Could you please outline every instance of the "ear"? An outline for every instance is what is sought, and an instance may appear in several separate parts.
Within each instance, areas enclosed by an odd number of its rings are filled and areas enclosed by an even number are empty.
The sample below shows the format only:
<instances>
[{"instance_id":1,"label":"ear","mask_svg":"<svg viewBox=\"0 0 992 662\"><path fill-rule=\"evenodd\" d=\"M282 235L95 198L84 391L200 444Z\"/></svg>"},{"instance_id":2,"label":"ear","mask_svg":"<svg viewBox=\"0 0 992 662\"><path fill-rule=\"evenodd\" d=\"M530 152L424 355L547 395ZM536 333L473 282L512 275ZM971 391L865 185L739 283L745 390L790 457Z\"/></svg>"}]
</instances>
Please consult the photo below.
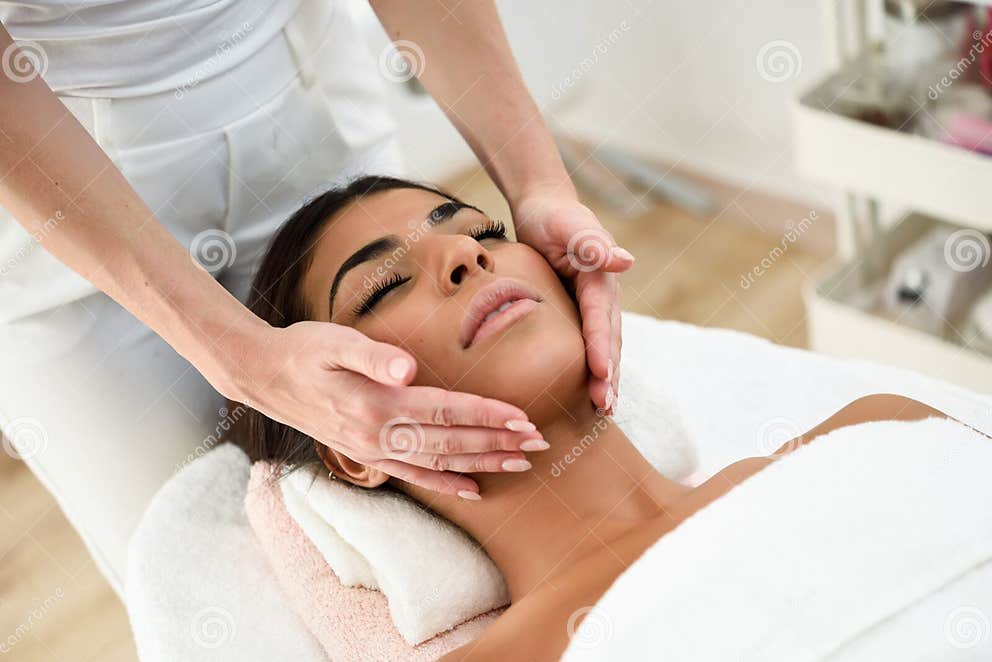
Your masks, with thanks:
<instances>
[{"instance_id":1,"label":"ear","mask_svg":"<svg viewBox=\"0 0 992 662\"><path fill-rule=\"evenodd\" d=\"M371 488L377 487L388 481L390 476L382 471L355 461L345 455L318 442L315 442L316 450L324 465L334 476L360 487Z\"/></svg>"}]
</instances>

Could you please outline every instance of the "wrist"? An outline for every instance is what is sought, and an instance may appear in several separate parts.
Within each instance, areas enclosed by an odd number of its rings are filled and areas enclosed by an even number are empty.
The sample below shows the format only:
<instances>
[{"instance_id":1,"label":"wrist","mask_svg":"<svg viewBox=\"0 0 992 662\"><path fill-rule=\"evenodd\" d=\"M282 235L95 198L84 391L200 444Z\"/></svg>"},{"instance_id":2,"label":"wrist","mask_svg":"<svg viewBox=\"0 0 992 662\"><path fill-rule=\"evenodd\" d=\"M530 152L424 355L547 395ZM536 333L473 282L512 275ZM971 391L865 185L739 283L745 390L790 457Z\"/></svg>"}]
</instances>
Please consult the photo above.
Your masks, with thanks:
<instances>
[{"instance_id":1,"label":"wrist","mask_svg":"<svg viewBox=\"0 0 992 662\"><path fill-rule=\"evenodd\" d=\"M578 200L578 193L571 179L564 170L558 177L532 178L511 194L506 196L511 209L515 213L533 200Z\"/></svg>"},{"instance_id":2,"label":"wrist","mask_svg":"<svg viewBox=\"0 0 992 662\"><path fill-rule=\"evenodd\" d=\"M213 386L224 396L239 402L246 402L252 398L255 391L257 379L250 367L257 364L260 358L265 356L273 327L246 309L233 324L225 322L222 329L217 329L216 340L206 348L206 353L210 356L203 361L204 367L200 369Z\"/></svg>"}]
</instances>

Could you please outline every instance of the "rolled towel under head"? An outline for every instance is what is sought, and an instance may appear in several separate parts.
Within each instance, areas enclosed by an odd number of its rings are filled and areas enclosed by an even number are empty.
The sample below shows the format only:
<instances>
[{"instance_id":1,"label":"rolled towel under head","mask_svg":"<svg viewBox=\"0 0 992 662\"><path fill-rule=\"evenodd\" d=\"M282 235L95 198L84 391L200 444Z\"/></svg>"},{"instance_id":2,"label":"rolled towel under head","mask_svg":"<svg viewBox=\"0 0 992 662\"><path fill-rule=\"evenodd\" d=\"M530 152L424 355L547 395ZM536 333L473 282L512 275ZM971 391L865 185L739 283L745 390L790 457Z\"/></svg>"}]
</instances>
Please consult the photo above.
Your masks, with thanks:
<instances>
[{"instance_id":1,"label":"rolled towel under head","mask_svg":"<svg viewBox=\"0 0 992 662\"><path fill-rule=\"evenodd\" d=\"M282 478L280 484L287 509L308 537L312 540L344 585L378 589L386 596L394 623L405 640L411 644L420 643L465 621L509 603L509 594L502 575L482 548L459 527L429 511L407 496L389 489L363 489L329 478L327 474L312 467L302 467Z\"/></svg>"}]
</instances>

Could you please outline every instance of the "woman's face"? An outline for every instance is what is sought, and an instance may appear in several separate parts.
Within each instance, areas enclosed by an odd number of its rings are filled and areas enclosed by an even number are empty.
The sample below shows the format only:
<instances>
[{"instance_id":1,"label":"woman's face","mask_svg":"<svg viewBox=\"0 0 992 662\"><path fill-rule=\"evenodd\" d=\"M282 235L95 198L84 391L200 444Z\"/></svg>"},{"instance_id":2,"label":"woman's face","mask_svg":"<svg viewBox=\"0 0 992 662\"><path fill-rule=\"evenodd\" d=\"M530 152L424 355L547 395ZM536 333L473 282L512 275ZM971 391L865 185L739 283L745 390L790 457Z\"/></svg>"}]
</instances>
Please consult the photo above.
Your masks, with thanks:
<instances>
[{"instance_id":1,"label":"woman's face","mask_svg":"<svg viewBox=\"0 0 992 662\"><path fill-rule=\"evenodd\" d=\"M479 394L508 402L523 408L536 423L543 417L560 416L577 393L585 394L587 376L584 346L577 307L545 259L530 247L505 238L501 225L475 209L420 189L395 189L373 194L348 205L324 228L303 283L303 294L314 319L352 326L372 339L400 346L416 357L419 365L414 383Z\"/></svg>"}]
</instances>

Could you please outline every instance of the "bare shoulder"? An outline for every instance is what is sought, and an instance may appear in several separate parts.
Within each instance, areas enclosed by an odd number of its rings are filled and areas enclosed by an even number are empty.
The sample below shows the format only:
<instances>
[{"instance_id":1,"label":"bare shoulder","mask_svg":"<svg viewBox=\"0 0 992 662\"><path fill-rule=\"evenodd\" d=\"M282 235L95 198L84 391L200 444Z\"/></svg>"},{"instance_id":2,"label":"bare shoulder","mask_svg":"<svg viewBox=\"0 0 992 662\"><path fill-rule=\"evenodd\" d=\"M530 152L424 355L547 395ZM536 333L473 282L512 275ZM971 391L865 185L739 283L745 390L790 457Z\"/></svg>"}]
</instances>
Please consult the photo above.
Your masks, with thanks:
<instances>
[{"instance_id":1,"label":"bare shoulder","mask_svg":"<svg viewBox=\"0 0 992 662\"><path fill-rule=\"evenodd\" d=\"M888 393L878 393L861 397L848 404L819 424L802 435L788 441L777 449L772 456L779 456L792 451L822 435L845 426L877 421L912 421L935 417L956 420L939 410L916 400L900 395Z\"/></svg>"},{"instance_id":2,"label":"bare shoulder","mask_svg":"<svg viewBox=\"0 0 992 662\"><path fill-rule=\"evenodd\" d=\"M527 596L510 607L475 640L439 658L444 662L504 662L508 660L534 661L557 659L567 645L568 639L563 626L558 633L558 607L562 606L562 601L552 599L541 590Z\"/></svg>"}]
</instances>

